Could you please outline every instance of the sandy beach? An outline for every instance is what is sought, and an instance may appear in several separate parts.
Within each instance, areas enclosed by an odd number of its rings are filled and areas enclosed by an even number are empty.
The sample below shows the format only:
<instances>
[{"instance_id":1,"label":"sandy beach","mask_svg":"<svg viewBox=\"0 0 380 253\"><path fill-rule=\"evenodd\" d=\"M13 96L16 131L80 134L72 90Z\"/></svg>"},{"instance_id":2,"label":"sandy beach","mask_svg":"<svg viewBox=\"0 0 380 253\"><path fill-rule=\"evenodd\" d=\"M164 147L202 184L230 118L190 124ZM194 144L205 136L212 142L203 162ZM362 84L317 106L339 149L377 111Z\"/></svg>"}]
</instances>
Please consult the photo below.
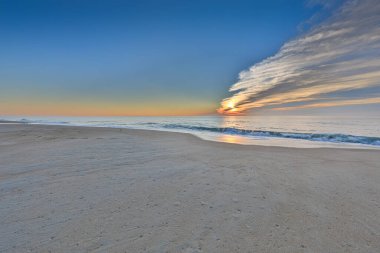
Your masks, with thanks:
<instances>
[{"instance_id":1,"label":"sandy beach","mask_svg":"<svg viewBox=\"0 0 380 253\"><path fill-rule=\"evenodd\" d=\"M153 131L99 128L27 125L22 124L0 124L0 252L227 252L380 252L380 150L322 149L303 149L239 145L205 141L191 135Z\"/></svg>"}]
</instances>

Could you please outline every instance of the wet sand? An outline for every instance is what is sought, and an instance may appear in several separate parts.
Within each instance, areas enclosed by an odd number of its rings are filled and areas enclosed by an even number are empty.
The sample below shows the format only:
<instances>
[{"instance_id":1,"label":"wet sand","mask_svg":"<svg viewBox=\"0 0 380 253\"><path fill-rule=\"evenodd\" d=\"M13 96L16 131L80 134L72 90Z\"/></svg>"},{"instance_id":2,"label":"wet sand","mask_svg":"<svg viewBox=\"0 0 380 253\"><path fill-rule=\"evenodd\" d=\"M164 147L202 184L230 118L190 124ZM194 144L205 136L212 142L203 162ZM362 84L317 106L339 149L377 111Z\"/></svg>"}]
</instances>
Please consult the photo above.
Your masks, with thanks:
<instances>
[{"instance_id":1,"label":"wet sand","mask_svg":"<svg viewBox=\"0 0 380 253\"><path fill-rule=\"evenodd\" d=\"M153 131L101 128L0 124L0 252L227 252L380 252L380 150L321 149L304 149L238 145L205 141L191 135Z\"/></svg>"}]
</instances>

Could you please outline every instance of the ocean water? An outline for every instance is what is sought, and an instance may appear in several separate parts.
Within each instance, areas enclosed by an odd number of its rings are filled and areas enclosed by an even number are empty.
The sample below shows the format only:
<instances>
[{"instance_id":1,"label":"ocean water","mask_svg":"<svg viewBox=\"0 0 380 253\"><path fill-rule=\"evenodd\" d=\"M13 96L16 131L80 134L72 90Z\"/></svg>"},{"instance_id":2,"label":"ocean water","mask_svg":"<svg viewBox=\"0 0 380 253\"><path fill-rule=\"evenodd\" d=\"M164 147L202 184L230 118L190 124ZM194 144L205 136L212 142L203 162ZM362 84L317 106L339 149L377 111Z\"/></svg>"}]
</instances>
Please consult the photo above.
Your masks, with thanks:
<instances>
[{"instance_id":1,"label":"ocean water","mask_svg":"<svg viewBox=\"0 0 380 253\"><path fill-rule=\"evenodd\" d=\"M0 119L9 120L20 120L26 123L33 124L67 125L78 126L106 127L140 129L180 132L193 134L203 139L215 141L253 145L296 147L308 148L319 147L360 148L380 148L380 117L363 117L351 118L353 117L319 116L188 116L184 117L0 117Z\"/></svg>"}]
</instances>

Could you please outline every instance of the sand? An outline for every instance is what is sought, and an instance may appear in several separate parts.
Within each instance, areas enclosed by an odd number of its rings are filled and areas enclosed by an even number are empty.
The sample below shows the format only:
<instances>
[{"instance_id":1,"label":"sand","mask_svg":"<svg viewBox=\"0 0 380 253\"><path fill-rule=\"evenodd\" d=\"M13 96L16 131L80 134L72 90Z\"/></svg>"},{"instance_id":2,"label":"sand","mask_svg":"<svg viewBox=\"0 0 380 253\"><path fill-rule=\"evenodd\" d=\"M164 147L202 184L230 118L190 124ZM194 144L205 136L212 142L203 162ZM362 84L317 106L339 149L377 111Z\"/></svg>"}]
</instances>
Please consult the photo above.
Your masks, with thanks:
<instances>
[{"instance_id":1,"label":"sand","mask_svg":"<svg viewBox=\"0 0 380 253\"><path fill-rule=\"evenodd\" d=\"M191 135L185 134L138 130L10 124L0 124L0 252L232 252L380 252L380 150L320 149L303 149L238 145L205 141Z\"/></svg>"}]
</instances>

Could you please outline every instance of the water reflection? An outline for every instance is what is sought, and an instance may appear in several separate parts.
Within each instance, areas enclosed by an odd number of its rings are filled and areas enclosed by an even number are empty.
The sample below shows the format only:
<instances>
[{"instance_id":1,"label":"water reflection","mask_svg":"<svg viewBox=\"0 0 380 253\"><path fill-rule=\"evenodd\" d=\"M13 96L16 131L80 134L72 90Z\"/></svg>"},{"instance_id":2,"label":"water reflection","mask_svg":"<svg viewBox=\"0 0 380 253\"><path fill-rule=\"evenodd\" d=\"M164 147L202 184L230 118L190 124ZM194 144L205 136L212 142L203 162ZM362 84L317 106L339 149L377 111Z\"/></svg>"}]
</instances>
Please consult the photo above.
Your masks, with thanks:
<instances>
[{"instance_id":1,"label":"water reflection","mask_svg":"<svg viewBox=\"0 0 380 253\"><path fill-rule=\"evenodd\" d=\"M248 144L251 142L248 139L248 138L236 135L229 135L226 134L222 135L216 136L216 141L224 142L228 143L241 144Z\"/></svg>"}]
</instances>

